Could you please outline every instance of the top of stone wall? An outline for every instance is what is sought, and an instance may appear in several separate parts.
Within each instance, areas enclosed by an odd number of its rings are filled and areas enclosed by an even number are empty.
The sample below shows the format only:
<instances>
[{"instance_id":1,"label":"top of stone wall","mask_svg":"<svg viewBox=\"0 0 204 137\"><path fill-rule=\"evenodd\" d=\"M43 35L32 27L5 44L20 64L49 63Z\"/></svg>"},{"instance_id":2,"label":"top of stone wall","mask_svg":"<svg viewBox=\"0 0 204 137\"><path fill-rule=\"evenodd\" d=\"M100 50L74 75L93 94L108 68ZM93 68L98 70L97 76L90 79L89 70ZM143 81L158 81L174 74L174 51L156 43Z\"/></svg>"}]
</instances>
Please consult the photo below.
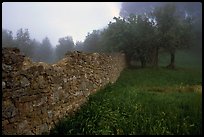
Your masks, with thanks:
<instances>
[{"instance_id":1,"label":"top of stone wall","mask_svg":"<svg viewBox=\"0 0 204 137\"><path fill-rule=\"evenodd\" d=\"M73 65L78 64L90 65L90 63L96 65L100 65L100 63L96 60L100 60L102 61L101 63L103 63L103 60L104 60L110 57L116 57L120 54L121 55L125 55L122 53L114 53L110 54L98 53L85 53L77 51L72 52L68 54L65 54L65 57L54 64L50 64L43 62L33 62L29 57L25 57L27 56L21 54L19 49L17 48L4 48L6 47L2 48L2 58L3 70L16 71L20 69L27 69L33 66L40 66L44 68L55 67L60 67L64 66L69 67Z\"/></svg>"},{"instance_id":2,"label":"top of stone wall","mask_svg":"<svg viewBox=\"0 0 204 137\"><path fill-rule=\"evenodd\" d=\"M19 69L21 67L22 67L25 56L20 54L20 50L16 48L2 48L2 63L6 65L2 66L4 70L4 67L7 67L7 65L11 66L11 64L13 68L12 69L11 67L7 69L12 70L10 69L14 70Z\"/></svg>"}]
</instances>

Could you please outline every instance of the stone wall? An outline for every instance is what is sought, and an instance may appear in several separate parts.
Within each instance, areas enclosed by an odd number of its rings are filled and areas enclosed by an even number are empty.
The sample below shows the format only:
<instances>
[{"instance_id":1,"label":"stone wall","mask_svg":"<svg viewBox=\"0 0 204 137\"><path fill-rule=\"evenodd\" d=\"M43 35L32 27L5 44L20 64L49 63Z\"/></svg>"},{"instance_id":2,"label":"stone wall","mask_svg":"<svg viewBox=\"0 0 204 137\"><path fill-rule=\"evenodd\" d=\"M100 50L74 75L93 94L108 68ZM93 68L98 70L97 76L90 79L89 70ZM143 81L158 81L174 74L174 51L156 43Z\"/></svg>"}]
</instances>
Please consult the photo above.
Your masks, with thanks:
<instances>
[{"instance_id":1,"label":"stone wall","mask_svg":"<svg viewBox=\"0 0 204 137\"><path fill-rule=\"evenodd\" d=\"M112 55L93 53L88 53L74 52L64 58L55 64L48 64L41 62L33 62L28 58L20 54L19 50L15 48L3 48L2 51L2 130L3 134L41 134L44 132L49 132L52 127L57 123L59 119L68 114L73 113L84 103L87 101L89 95L95 92L109 83L114 83L117 79L125 66L125 58L124 54L110 54Z\"/></svg>"}]
</instances>

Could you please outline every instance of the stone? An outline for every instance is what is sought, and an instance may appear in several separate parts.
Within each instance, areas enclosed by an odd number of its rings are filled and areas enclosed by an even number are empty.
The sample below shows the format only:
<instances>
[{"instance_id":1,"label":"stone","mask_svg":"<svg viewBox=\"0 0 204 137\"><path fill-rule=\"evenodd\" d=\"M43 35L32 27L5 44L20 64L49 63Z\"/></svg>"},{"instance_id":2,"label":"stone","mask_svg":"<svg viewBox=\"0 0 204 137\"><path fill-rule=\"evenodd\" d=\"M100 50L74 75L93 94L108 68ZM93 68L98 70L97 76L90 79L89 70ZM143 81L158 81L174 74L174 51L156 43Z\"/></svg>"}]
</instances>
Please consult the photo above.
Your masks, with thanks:
<instances>
[{"instance_id":1,"label":"stone","mask_svg":"<svg viewBox=\"0 0 204 137\"><path fill-rule=\"evenodd\" d=\"M66 83L67 82L67 78L63 78L63 82Z\"/></svg>"},{"instance_id":2,"label":"stone","mask_svg":"<svg viewBox=\"0 0 204 137\"><path fill-rule=\"evenodd\" d=\"M28 129L25 129L22 134L23 135L35 135L33 132Z\"/></svg>"},{"instance_id":3,"label":"stone","mask_svg":"<svg viewBox=\"0 0 204 137\"><path fill-rule=\"evenodd\" d=\"M8 120L10 124L11 123L18 122L19 118L18 120L19 117L15 116L16 117L13 117Z\"/></svg>"},{"instance_id":4,"label":"stone","mask_svg":"<svg viewBox=\"0 0 204 137\"><path fill-rule=\"evenodd\" d=\"M12 124L8 124L4 126L2 126L2 135L17 135L17 131L16 127Z\"/></svg>"},{"instance_id":5,"label":"stone","mask_svg":"<svg viewBox=\"0 0 204 137\"><path fill-rule=\"evenodd\" d=\"M41 124L42 124L42 119L40 119L37 113L38 112L33 112L36 114L34 118L33 116L32 123L34 126Z\"/></svg>"},{"instance_id":6,"label":"stone","mask_svg":"<svg viewBox=\"0 0 204 137\"><path fill-rule=\"evenodd\" d=\"M38 80L38 87L41 88L41 89L46 87L46 83L44 77L43 76L39 76L37 82Z\"/></svg>"},{"instance_id":7,"label":"stone","mask_svg":"<svg viewBox=\"0 0 204 137\"><path fill-rule=\"evenodd\" d=\"M19 111L17 109L11 101L3 101L2 108L2 117L5 118L10 118L14 117L17 113Z\"/></svg>"},{"instance_id":8,"label":"stone","mask_svg":"<svg viewBox=\"0 0 204 137\"><path fill-rule=\"evenodd\" d=\"M51 118L52 118L53 115L51 110L46 113L48 113L48 117Z\"/></svg>"},{"instance_id":9,"label":"stone","mask_svg":"<svg viewBox=\"0 0 204 137\"><path fill-rule=\"evenodd\" d=\"M36 98L35 96L30 97L32 96L23 96L19 98L19 102L28 102L34 100L32 99L37 99ZM33 97L34 97L35 98L33 98Z\"/></svg>"},{"instance_id":10,"label":"stone","mask_svg":"<svg viewBox=\"0 0 204 137\"><path fill-rule=\"evenodd\" d=\"M59 99L59 95L58 91L55 91L53 94L54 103L55 101L56 103Z\"/></svg>"},{"instance_id":11,"label":"stone","mask_svg":"<svg viewBox=\"0 0 204 137\"><path fill-rule=\"evenodd\" d=\"M43 124L39 126L40 132L40 133L45 132L49 131L48 130L48 127L46 123Z\"/></svg>"},{"instance_id":12,"label":"stone","mask_svg":"<svg viewBox=\"0 0 204 137\"><path fill-rule=\"evenodd\" d=\"M11 70L13 69L11 65L2 64L2 69L9 72L9 71L13 71Z\"/></svg>"},{"instance_id":13,"label":"stone","mask_svg":"<svg viewBox=\"0 0 204 137\"><path fill-rule=\"evenodd\" d=\"M33 106L34 107L38 106L37 107L42 105L47 102L47 97L43 97L37 100L34 100L33 103L32 107Z\"/></svg>"},{"instance_id":14,"label":"stone","mask_svg":"<svg viewBox=\"0 0 204 137\"><path fill-rule=\"evenodd\" d=\"M57 89L57 90L61 90L62 88L60 85Z\"/></svg>"},{"instance_id":15,"label":"stone","mask_svg":"<svg viewBox=\"0 0 204 137\"><path fill-rule=\"evenodd\" d=\"M3 98L9 98L13 95L11 91L4 91ZM4 90L5 90L5 89L4 88Z\"/></svg>"},{"instance_id":16,"label":"stone","mask_svg":"<svg viewBox=\"0 0 204 137\"><path fill-rule=\"evenodd\" d=\"M24 116L28 113L30 112L26 110L29 110L26 105L26 103L23 103L19 102L17 103L16 104L16 105L18 108L20 116Z\"/></svg>"},{"instance_id":17,"label":"stone","mask_svg":"<svg viewBox=\"0 0 204 137\"><path fill-rule=\"evenodd\" d=\"M6 84L3 80L2 82L2 88L3 90L6 86Z\"/></svg>"},{"instance_id":18,"label":"stone","mask_svg":"<svg viewBox=\"0 0 204 137\"><path fill-rule=\"evenodd\" d=\"M24 120L20 122L17 126L17 130L19 133L23 132L24 128L25 130L28 125L28 121L26 120Z\"/></svg>"},{"instance_id":19,"label":"stone","mask_svg":"<svg viewBox=\"0 0 204 137\"><path fill-rule=\"evenodd\" d=\"M3 120L2 122L2 126L4 126L10 123L9 122L8 120Z\"/></svg>"},{"instance_id":20,"label":"stone","mask_svg":"<svg viewBox=\"0 0 204 137\"><path fill-rule=\"evenodd\" d=\"M79 96L83 95L83 92L81 91L77 91L79 92L75 92L74 95L75 96Z\"/></svg>"},{"instance_id":21,"label":"stone","mask_svg":"<svg viewBox=\"0 0 204 137\"><path fill-rule=\"evenodd\" d=\"M25 77L24 76L21 80L21 85L22 87L26 87L30 85L30 81Z\"/></svg>"}]
</instances>

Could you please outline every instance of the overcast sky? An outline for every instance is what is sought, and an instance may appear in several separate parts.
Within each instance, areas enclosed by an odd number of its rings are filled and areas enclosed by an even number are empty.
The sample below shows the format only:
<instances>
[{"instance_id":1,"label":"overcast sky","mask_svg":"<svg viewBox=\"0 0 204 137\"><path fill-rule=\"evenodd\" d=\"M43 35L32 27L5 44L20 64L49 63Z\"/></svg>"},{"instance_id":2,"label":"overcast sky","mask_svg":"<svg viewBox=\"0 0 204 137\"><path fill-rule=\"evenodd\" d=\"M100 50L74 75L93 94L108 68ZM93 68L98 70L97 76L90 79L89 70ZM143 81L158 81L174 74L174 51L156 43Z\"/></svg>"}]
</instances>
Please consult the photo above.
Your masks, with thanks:
<instances>
[{"instance_id":1,"label":"overcast sky","mask_svg":"<svg viewBox=\"0 0 204 137\"><path fill-rule=\"evenodd\" d=\"M14 35L16 35L16 31L21 28L29 30L31 38L34 38L41 42L43 38L47 36L50 40L54 47L58 43L58 39L62 37L68 36L72 36L75 43L78 40L83 41L88 32L92 32L92 30L96 29L100 29L108 25L109 22L112 21L114 16L118 17L120 12L121 4L120 2L58 2L60 3L55 2L51 3L45 2L4 2L2 5L2 28L7 29L12 31Z\"/></svg>"}]
</instances>

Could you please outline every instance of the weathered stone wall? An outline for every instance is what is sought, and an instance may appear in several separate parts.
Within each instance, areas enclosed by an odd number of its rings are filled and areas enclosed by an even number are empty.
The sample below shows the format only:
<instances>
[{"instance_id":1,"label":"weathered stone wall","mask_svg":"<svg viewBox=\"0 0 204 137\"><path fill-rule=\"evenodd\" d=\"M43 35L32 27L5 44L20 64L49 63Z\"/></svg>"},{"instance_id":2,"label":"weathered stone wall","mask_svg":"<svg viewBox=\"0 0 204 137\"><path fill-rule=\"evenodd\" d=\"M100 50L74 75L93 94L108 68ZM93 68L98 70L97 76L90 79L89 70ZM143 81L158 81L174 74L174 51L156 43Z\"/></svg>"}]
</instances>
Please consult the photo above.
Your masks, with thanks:
<instances>
[{"instance_id":1,"label":"weathered stone wall","mask_svg":"<svg viewBox=\"0 0 204 137\"><path fill-rule=\"evenodd\" d=\"M124 54L116 54L112 55L93 53L93 54L74 52L55 64L48 64L40 62L33 62L28 58L20 54L20 50L13 48L3 48L2 51L2 130L3 134L40 134L44 132L48 132L54 125L61 118L65 115L75 112L88 98L88 96L103 87L108 83L112 83L116 81L125 66L125 59Z\"/></svg>"}]
</instances>

